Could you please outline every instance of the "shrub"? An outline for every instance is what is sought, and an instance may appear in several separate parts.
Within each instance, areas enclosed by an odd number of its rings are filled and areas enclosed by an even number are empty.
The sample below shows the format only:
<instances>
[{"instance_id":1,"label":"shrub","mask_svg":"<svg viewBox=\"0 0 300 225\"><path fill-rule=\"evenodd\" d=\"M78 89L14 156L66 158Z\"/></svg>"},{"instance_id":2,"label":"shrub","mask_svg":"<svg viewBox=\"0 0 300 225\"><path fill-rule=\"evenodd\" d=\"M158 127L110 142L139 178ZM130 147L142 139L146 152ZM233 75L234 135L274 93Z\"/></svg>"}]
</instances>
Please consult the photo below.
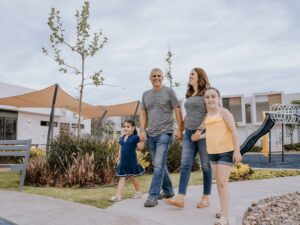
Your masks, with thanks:
<instances>
[{"instance_id":1,"label":"shrub","mask_svg":"<svg viewBox=\"0 0 300 225\"><path fill-rule=\"evenodd\" d=\"M54 182L51 182L51 175L49 169L48 169L46 160L44 157L40 157L38 156L29 159L28 165L26 173L26 183L33 184L33 185L42 186L47 184L50 185Z\"/></svg>"},{"instance_id":2,"label":"shrub","mask_svg":"<svg viewBox=\"0 0 300 225\"><path fill-rule=\"evenodd\" d=\"M240 163L236 164L231 172L230 177L231 180L244 180L248 179L251 174L253 174L254 171L248 166L248 164L247 164Z\"/></svg>"},{"instance_id":3,"label":"shrub","mask_svg":"<svg viewBox=\"0 0 300 225\"><path fill-rule=\"evenodd\" d=\"M147 171L147 170L151 163L150 163L148 155L149 157L150 153L149 152L141 151L137 151L137 158L140 165Z\"/></svg>"},{"instance_id":4,"label":"shrub","mask_svg":"<svg viewBox=\"0 0 300 225\"><path fill-rule=\"evenodd\" d=\"M100 180L97 175L95 171L95 166L94 153L89 154L87 153L83 155L78 154L76 158L75 157L72 166L68 169L64 175L66 185L69 186L77 185L82 186L88 186L90 187L96 185L94 184L100 183Z\"/></svg>"},{"instance_id":5,"label":"shrub","mask_svg":"<svg viewBox=\"0 0 300 225\"><path fill-rule=\"evenodd\" d=\"M251 152L262 152L262 147L258 146L254 146L248 151Z\"/></svg>"},{"instance_id":6,"label":"shrub","mask_svg":"<svg viewBox=\"0 0 300 225\"><path fill-rule=\"evenodd\" d=\"M32 148L30 151L30 158L38 157L42 157L44 158L46 157L46 153L45 150L38 148Z\"/></svg>"},{"instance_id":7,"label":"shrub","mask_svg":"<svg viewBox=\"0 0 300 225\"><path fill-rule=\"evenodd\" d=\"M177 141L174 141L169 147L167 162L167 164L169 172L176 172L180 171L181 158L182 150L182 146L181 142Z\"/></svg>"},{"instance_id":8,"label":"shrub","mask_svg":"<svg viewBox=\"0 0 300 225\"><path fill-rule=\"evenodd\" d=\"M50 170L45 158L37 156L29 160L26 177L26 182L38 186L42 186L46 185L50 186L61 187L81 186L88 186L90 187L100 183L100 180L95 172L95 167L94 154L89 155L87 152L84 156L79 154L74 158L74 162L70 168L66 169L65 173L62 174L58 171L54 171Z\"/></svg>"},{"instance_id":9,"label":"shrub","mask_svg":"<svg viewBox=\"0 0 300 225\"><path fill-rule=\"evenodd\" d=\"M288 151L300 151L300 143L296 143L294 144L286 144L284 145L284 149Z\"/></svg>"},{"instance_id":10,"label":"shrub","mask_svg":"<svg viewBox=\"0 0 300 225\"><path fill-rule=\"evenodd\" d=\"M64 134L54 139L52 143L46 159L43 162L38 156L31 159L31 165L28 170L29 171L27 180L32 183L36 183L36 185L65 186L71 186L75 185L84 186L92 186L96 184L104 184L115 183L115 171L117 155L119 150L119 145L117 141L103 141L89 135L82 136L78 139L76 136L69 134Z\"/></svg>"}]
</instances>

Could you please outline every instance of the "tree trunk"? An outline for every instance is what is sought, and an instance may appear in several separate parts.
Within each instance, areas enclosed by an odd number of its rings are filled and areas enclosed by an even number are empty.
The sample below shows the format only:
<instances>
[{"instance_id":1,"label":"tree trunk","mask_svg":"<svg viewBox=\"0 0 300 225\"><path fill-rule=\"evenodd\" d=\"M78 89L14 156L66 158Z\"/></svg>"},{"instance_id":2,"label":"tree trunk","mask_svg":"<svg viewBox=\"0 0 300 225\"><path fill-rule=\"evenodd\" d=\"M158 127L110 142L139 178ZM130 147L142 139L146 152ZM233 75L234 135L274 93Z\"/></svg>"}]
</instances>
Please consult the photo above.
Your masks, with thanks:
<instances>
[{"instance_id":1,"label":"tree trunk","mask_svg":"<svg viewBox=\"0 0 300 225\"><path fill-rule=\"evenodd\" d=\"M80 124L81 120L82 106L83 93L84 85L84 68L85 60L84 55L80 56L82 57L82 64L81 79L82 77L81 82L80 89L79 106L79 111L78 120L77 129L78 129L77 131L78 139L80 135Z\"/></svg>"}]
</instances>

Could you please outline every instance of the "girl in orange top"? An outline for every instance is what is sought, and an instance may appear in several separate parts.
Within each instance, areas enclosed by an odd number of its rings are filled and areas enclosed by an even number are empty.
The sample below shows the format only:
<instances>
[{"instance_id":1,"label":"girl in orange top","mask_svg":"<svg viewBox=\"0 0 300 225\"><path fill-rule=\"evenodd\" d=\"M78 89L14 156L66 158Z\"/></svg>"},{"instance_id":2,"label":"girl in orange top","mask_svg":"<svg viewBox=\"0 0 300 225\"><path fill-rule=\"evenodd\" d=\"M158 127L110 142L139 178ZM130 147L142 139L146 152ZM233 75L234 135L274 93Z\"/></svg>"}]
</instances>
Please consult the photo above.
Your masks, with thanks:
<instances>
[{"instance_id":1,"label":"girl in orange top","mask_svg":"<svg viewBox=\"0 0 300 225\"><path fill-rule=\"evenodd\" d=\"M228 225L229 197L229 177L234 162L239 163L242 159L240 152L238 134L232 114L226 109L220 106L221 97L220 96L220 92L216 89L210 86L205 93L205 100L207 111L208 112L205 120L206 132L202 137L206 136L207 150L209 155L209 159L212 167L213 175L216 180L219 197L220 199L221 211L219 220L214 225Z\"/></svg>"}]
</instances>

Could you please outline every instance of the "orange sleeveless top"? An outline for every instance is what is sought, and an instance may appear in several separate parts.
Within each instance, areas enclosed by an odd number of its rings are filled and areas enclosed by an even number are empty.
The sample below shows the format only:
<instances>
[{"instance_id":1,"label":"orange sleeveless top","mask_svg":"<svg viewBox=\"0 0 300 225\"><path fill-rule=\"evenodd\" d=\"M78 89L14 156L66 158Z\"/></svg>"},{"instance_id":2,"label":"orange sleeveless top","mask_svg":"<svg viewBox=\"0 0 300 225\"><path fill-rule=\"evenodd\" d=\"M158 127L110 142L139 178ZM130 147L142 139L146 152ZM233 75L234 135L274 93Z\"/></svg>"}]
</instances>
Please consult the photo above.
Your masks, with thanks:
<instances>
[{"instance_id":1,"label":"orange sleeveless top","mask_svg":"<svg viewBox=\"0 0 300 225\"><path fill-rule=\"evenodd\" d=\"M206 121L205 119L206 131L206 140L207 150L209 154L215 154L229 152L234 150L234 147L233 136L231 132L228 128L222 116L218 113L215 115L211 116L207 116Z\"/></svg>"}]
</instances>

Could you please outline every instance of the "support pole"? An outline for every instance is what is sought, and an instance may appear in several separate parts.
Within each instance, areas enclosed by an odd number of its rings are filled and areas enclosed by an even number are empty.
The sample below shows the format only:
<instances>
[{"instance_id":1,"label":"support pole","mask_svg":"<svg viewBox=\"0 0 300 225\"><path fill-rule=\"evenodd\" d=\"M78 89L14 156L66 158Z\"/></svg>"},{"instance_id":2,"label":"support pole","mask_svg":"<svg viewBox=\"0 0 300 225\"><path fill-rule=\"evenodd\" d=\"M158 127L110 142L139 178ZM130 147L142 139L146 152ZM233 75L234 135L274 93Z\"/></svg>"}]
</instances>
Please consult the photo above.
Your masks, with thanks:
<instances>
[{"instance_id":1,"label":"support pole","mask_svg":"<svg viewBox=\"0 0 300 225\"><path fill-rule=\"evenodd\" d=\"M271 139L271 129L269 132L269 163L271 163L271 142L272 144Z\"/></svg>"},{"instance_id":2,"label":"support pole","mask_svg":"<svg viewBox=\"0 0 300 225\"><path fill-rule=\"evenodd\" d=\"M284 123L282 123L282 164L284 161Z\"/></svg>"},{"instance_id":3,"label":"support pole","mask_svg":"<svg viewBox=\"0 0 300 225\"><path fill-rule=\"evenodd\" d=\"M106 115L108 111L106 110L104 110L104 112L100 118L99 121L99 123L102 123L102 121Z\"/></svg>"},{"instance_id":4,"label":"support pole","mask_svg":"<svg viewBox=\"0 0 300 225\"><path fill-rule=\"evenodd\" d=\"M48 126L48 133L47 138L46 153L48 153L49 152L50 136L54 137L53 136L53 122L55 110L55 107L57 95L59 85L57 84L54 85L55 87L53 95L52 105L51 109L50 118Z\"/></svg>"},{"instance_id":5,"label":"support pole","mask_svg":"<svg viewBox=\"0 0 300 225\"><path fill-rule=\"evenodd\" d=\"M136 124L136 116L140 103L140 101L138 101L135 111L134 116L134 120Z\"/></svg>"}]
</instances>

